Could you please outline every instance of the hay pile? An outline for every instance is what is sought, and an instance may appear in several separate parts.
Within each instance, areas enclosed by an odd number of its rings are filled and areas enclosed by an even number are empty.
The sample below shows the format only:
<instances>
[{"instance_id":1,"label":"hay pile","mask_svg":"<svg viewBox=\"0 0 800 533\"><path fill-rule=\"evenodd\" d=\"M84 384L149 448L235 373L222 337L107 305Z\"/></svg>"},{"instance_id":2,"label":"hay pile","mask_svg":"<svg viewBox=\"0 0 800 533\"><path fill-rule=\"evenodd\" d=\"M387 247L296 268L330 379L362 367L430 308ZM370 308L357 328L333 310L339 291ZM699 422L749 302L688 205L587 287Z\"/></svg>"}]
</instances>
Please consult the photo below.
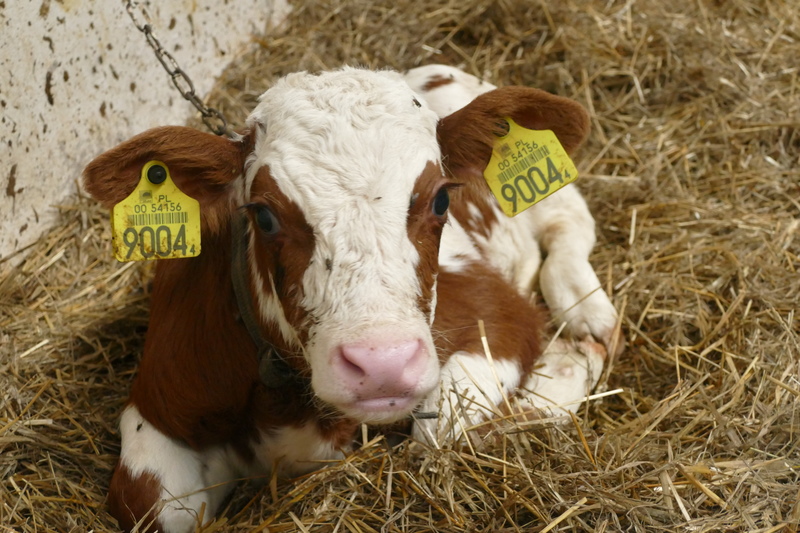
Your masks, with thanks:
<instances>
[{"instance_id":1,"label":"hay pile","mask_svg":"<svg viewBox=\"0 0 800 533\"><path fill-rule=\"evenodd\" d=\"M382 439L373 440L345 461L294 482L240 487L221 517L207 531L337 531L341 532L442 531L795 531L800 521L800 279L800 15L794 0L698 0L694 2L588 0L534 1L311 0L294 2L295 10L282 35L259 38L223 77L212 99L233 121L241 121L260 93L282 74L301 69L320 70L346 63L402 69L433 62L449 63L502 84L527 84L578 99L593 112L592 138L579 157L580 182L598 221L598 245L592 261L622 314L629 347L610 367L601 387L625 391L591 403L570 423L498 427L479 449L433 450L407 443L390 451ZM118 264L111 259L107 213L86 199L62 207L61 221L17 269L0 263L0 531L116 531L103 499L118 446L115 424L134 372L146 326L149 266Z\"/></svg>"}]
</instances>

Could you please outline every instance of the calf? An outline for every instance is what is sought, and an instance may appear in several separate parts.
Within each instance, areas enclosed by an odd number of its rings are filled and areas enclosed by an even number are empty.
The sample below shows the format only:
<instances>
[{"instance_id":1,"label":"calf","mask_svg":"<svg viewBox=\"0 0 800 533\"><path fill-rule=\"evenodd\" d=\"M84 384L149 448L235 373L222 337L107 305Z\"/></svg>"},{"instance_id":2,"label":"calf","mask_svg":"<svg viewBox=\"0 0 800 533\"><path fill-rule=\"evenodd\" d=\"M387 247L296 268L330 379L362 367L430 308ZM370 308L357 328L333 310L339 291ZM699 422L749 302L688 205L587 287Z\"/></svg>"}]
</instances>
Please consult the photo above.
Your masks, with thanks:
<instances>
[{"instance_id":1,"label":"calf","mask_svg":"<svg viewBox=\"0 0 800 533\"><path fill-rule=\"evenodd\" d=\"M213 516L237 478L271 474L291 476L317 468L322 461L343 457L359 423L387 424L410 417L415 410L442 411L438 420L416 426L417 437L433 440L458 437L456 429L478 422L527 384L554 396L549 403L531 393L525 395L533 406L579 400L594 381L604 353L590 340L611 341L616 316L587 262L594 226L583 203L550 210L564 217L527 215L508 220L498 211L481 176L506 117L527 128L553 130L569 152L576 148L588 132L588 116L578 104L531 88L509 87L479 95L460 110L441 119L399 74L346 68L333 73L288 75L263 95L241 134L229 140L178 126L152 129L97 157L83 173L86 191L111 207L135 190L143 166L152 159L164 162L178 187L201 204L203 251L199 257L158 262L153 285L150 321L139 371L120 421L121 453L108 494L112 512L126 530L139 525L170 532L191 531L203 517ZM528 301L529 285L539 266L540 244L548 253L538 281L556 284L558 295L544 297L590 351L569 342L548 351L542 359L567 392L538 381L532 369L540 353L546 316ZM487 357L477 325L483 319L492 358ZM578 234L580 242L561 242Z\"/></svg>"}]
</instances>

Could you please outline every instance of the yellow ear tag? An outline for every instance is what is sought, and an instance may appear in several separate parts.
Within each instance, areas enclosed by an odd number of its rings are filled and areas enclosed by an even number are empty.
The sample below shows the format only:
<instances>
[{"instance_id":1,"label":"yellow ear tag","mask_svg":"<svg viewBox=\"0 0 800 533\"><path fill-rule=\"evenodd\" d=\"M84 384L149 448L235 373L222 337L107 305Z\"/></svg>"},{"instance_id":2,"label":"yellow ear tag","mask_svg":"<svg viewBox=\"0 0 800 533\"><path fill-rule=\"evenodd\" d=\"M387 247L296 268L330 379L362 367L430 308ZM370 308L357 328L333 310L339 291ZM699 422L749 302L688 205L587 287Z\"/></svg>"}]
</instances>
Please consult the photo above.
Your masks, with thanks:
<instances>
[{"instance_id":1,"label":"yellow ear tag","mask_svg":"<svg viewBox=\"0 0 800 533\"><path fill-rule=\"evenodd\" d=\"M200 254L201 246L199 202L180 191L173 181L166 165L162 162L156 160L147 162L142 169L140 180L135 190L126 198L113 207L111 224L114 254L118 261L138 261L192 257Z\"/></svg>"},{"instance_id":2,"label":"yellow ear tag","mask_svg":"<svg viewBox=\"0 0 800 533\"><path fill-rule=\"evenodd\" d=\"M489 164L484 171L485 178L504 213L510 217L518 214L575 180L578 176L576 168L554 133L550 130L531 130L521 127L509 118L505 118L509 126L508 134L496 140Z\"/></svg>"}]
</instances>

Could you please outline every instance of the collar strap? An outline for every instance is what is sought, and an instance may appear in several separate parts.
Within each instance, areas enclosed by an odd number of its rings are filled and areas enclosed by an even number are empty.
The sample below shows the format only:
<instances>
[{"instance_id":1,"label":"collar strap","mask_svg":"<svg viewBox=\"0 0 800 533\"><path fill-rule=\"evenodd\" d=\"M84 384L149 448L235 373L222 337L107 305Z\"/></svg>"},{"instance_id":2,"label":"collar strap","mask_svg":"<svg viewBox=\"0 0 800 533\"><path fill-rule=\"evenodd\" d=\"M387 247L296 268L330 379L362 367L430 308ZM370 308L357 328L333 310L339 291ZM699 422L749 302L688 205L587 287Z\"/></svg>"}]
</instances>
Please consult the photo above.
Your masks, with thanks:
<instances>
[{"instance_id":1,"label":"collar strap","mask_svg":"<svg viewBox=\"0 0 800 533\"><path fill-rule=\"evenodd\" d=\"M263 337L254 311L247 280L249 276L247 275L248 263L247 259L248 235L246 231L246 215L242 213L235 213L232 220L231 278L240 316L257 349L257 356L261 381L269 388L277 388L297 379L297 373L280 356L274 346Z\"/></svg>"}]
</instances>

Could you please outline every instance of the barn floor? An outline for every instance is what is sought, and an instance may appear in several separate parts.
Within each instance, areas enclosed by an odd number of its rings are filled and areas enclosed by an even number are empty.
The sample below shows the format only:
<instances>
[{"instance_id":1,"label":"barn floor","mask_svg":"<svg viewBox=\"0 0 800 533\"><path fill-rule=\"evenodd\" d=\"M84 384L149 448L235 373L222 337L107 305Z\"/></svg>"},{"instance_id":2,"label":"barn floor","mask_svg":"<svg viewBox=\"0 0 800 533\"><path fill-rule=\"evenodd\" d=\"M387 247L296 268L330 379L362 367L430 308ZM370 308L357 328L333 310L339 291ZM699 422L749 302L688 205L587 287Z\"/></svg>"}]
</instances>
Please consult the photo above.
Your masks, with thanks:
<instances>
[{"instance_id":1,"label":"barn floor","mask_svg":"<svg viewBox=\"0 0 800 533\"><path fill-rule=\"evenodd\" d=\"M378 438L343 462L289 483L242 484L222 515L202 531L420 532L425 531L668 531L796 531L800 522L800 102L800 14L794 0L626 0L495 0L299 1L282 34L257 38L222 78L211 100L235 121L241 121L259 93L285 72L332 68L345 63L402 69L433 62L452 64L497 83L533 85L581 101L593 114L592 138L578 156L579 182L597 218L598 244L592 261L622 314L628 349L610 365L600 388L623 391L589 403L572 422L498 426L479 448L431 450L412 442L391 450ZM16 269L0 263L0 531L117 531L105 507L104 495L119 445L115 424L134 374L147 322L149 265L116 263L111 257L108 214L90 200L79 197L60 207L61 221Z\"/></svg>"}]
</instances>

